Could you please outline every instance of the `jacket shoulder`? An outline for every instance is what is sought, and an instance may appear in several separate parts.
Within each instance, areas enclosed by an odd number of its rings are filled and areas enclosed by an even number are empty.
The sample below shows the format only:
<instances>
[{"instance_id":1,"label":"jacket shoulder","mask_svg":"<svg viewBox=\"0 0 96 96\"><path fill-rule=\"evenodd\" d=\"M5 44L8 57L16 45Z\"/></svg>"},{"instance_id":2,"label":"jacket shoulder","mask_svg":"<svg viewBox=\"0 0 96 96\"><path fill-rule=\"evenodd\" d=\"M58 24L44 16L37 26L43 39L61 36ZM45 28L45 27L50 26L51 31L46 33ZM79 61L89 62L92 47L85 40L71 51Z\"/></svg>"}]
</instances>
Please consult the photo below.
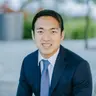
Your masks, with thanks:
<instances>
[{"instance_id":1,"label":"jacket shoulder","mask_svg":"<svg viewBox=\"0 0 96 96\"><path fill-rule=\"evenodd\" d=\"M64 48L66 55L66 57L67 61L73 65L78 66L80 64L86 62L84 63L88 63L86 60L76 53L66 48Z\"/></svg>"},{"instance_id":2,"label":"jacket shoulder","mask_svg":"<svg viewBox=\"0 0 96 96\"><path fill-rule=\"evenodd\" d=\"M31 60L34 60L34 58L38 57L38 50L37 50L33 52L28 54L28 55L24 57L23 62L26 62L27 60L27 62Z\"/></svg>"},{"instance_id":3,"label":"jacket shoulder","mask_svg":"<svg viewBox=\"0 0 96 96\"><path fill-rule=\"evenodd\" d=\"M80 69L81 70L82 68L82 71L86 69L88 69L89 71L90 67L90 66L88 62L83 58L77 54L68 49L64 48L66 55L65 59L66 58L67 65L67 69L68 67L70 71L71 69L74 74L77 69L79 70Z\"/></svg>"}]
</instances>

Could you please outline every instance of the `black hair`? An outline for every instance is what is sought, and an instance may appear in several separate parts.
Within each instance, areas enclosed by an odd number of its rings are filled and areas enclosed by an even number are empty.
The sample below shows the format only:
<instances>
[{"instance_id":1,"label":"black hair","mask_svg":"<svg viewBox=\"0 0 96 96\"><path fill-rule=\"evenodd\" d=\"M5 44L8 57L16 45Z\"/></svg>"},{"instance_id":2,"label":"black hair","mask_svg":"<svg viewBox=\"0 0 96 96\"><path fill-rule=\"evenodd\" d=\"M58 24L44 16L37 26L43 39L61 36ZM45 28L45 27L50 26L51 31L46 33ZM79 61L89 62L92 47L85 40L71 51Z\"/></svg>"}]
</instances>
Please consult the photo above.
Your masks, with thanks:
<instances>
[{"instance_id":1,"label":"black hair","mask_svg":"<svg viewBox=\"0 0 96 96\"><path fill-rule=\"evenodd\" d=\"M55 11L51 10L44 9L46 10L42 10L40 11L34 16L32 24L32 30L34 33L35 24L36 20L41 17L44 16L51 16L55 18L58 22L60 26L61 30L61 33L64 29L63 20L60 14Z\"/></svg>"}]
</instances>

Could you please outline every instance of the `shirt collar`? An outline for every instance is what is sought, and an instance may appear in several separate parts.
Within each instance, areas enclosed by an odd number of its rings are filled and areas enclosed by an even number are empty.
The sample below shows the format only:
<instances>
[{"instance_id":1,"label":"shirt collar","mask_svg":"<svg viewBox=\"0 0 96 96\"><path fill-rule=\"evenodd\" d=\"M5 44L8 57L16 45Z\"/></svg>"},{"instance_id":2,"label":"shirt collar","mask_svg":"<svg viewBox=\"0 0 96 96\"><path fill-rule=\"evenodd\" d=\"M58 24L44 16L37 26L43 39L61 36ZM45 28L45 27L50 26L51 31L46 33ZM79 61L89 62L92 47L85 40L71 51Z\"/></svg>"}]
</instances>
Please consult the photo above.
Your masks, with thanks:
<instances>
[{"instance_id":1,"label":"shirt collar","mask_svg":"<svg viewBox=\"0 0 96 96\"><path fill-rule=\"evenodd\" d=\"M47 59L49 61L53 67L54 67L57 56L59 52L60 48L58 48L58 49L54 55ZM39 62L43 59L47 60L45 59L47 58L42 57L41 53L40 52L39 50L38 53L39 51L38 59L39 57L38 61L38 65L39 67Z\"/></svg>"}]
</instances>

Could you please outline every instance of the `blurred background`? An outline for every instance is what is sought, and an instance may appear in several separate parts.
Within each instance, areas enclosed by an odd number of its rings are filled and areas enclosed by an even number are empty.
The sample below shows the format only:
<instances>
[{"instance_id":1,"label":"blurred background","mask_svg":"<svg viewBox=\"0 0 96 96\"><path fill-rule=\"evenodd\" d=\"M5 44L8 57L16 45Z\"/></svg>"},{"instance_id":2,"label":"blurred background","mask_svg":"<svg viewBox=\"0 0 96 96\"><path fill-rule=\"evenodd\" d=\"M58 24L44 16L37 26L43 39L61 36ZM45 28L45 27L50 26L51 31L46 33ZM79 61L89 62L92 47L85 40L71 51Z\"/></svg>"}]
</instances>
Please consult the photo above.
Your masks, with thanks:
<instances>
[{"instance_id":1,"label":"blurred background","mask_svg":"<svg viewBox=\"0 0 96 96\"><path fill-rule=\"evenodd\" d=\"M61 42L64 46L75 52L81 56L89 62L92 71L93 81L93 96L96 96L96 48L96 0L0 0L0 96L15 96L19 79L20 70L23 59L26 55L33 51L37 49L32 39L33 39L31 35L31 26L32 20L35 14L41 10L44 9L51 9L56 11L61 14L64 21L64 24L65 40Z\"/></svg>"}]
</instances>

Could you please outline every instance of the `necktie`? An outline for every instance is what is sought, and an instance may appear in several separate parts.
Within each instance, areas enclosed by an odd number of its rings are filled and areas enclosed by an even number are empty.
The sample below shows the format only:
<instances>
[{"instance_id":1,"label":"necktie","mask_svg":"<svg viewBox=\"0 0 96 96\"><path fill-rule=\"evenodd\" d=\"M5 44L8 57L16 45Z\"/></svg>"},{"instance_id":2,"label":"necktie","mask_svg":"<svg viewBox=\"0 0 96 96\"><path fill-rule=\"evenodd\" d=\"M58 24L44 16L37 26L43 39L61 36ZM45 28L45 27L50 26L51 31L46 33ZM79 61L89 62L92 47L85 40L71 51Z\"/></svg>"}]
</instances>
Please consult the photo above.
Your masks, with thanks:
<instances>
[{"instance_id":1,"label":"necktie","mask_svg":"<svg viewBox=\"0 0 96 96\"><path fill-rule=\"evenodd\" d=\"M41 89L40 94L40 96L48 96L49 94L49 86L50 86L49 82L50 84L49 79L48 66L50 63L48 60L42 60L43 64L43 69L41 77L41 86L40 91Z\"/></svg>"}]
</instances>

